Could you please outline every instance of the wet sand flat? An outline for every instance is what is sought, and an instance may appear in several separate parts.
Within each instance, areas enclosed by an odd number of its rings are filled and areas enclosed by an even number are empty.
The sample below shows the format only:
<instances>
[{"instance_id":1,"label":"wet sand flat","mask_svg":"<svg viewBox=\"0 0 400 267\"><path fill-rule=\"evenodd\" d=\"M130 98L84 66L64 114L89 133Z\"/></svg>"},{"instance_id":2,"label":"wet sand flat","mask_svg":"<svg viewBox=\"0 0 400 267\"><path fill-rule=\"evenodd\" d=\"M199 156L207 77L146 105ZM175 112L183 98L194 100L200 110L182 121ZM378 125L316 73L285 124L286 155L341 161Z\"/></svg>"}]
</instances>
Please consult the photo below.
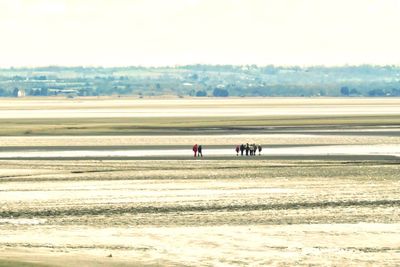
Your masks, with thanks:
<instances>
[{"instance_id":1,"label":"wet sand flat","mask_svg":"<svg viewBox=\"0 0 400 267\"><path fill-rule=\"evenodd\" d=\"M288 133L274 134L265 133L263 134L230 134L226 131L225 134L209 135L194 134L188 135L160 135L156 136L142 135L112 135L100 136L96 135L82 136L0 136L0 151L9 150L10 147L32 148L39 147L50 149L60 147L71 148L78 147L84 147L92 149L100 149L109 147L117 149L123 147L140 147L159 148L168 147L172 148L185 146L190 148L193 144L198 143L207 146L233 146L245 142L260 144L267 146L304 145L367 145L390 144L400 144L400 136L376 135L370 135L362 130L359 130L358 134L350 136L338 134L313 134L308 133L286 134Z\"/></svg>"},{"instance_id":2,"label":"wet sand flat","mask_svg":"<svg viewBox=\"0 0 400 267\"><path fill-rule=\"evenodd\" d=\"M400 98L339 99L277 98L179 99L53 98L0 99L0 177L0 266L261 266L311 266L400 266ZM247 157L236 156L235 145L248 142L262 144L264 148L261 156ZM204 159L193 159L191 148L194 143L204 145Z\"/></svg>"},{"instance_id":3,"label":"wet sand flat","mask_svg":"<svg viewBox=\"0 0 400 267\"><path fill-rule=\"evenodd\" d=\"M63 265L62 260L67 259L73 255L78 262L92 259L94 266L99 262L118 265L134 262L144 265L190 265L194 266L260 264L325 264L329 262L344 265L365 265L377 263L390 266L400 263L400 230L398 209L400 205L399 161L315 161L271 160L245 161L214 160L107 161L1 161L0 230L1 258L25 259L35 258L36 262ZM36 172L30 173L26 171L32 169Z\"/></svg>"},{"instance_id":4,"label":"wet sand flat","mask_svg":"<svg viewBox=\"0 0 400 267\"><path fill-rule=\"evenodd\" d=\"M186 135L225 134L230 133L243 134L294 133L298 130L304 131L308 130L316 132L322 130L335 131L348 129L350 134L360 130L373 128L380 129L380 135L399 136L400 112L400 98L371 98L367 99L355 98L350 99L330 98L254 98L244 99L238 98L216 99L211 98L201 99L165 99L161 100L151 99L87 98L67 99L53 98L45 99L28 98L24 99L14 99L0 100L0 123L8 126L0 129L0 136L33 136L44 135L48 136L105 135L154 135ZM388 127L395 131L386 131Z\"/></svg>"},{"instance_id":5,"label":"wet sand flat","mask_svg":"<svg viewBox=\"0 0 400 267\"><path fill-rule=\"evenodd\" d=\"M13 148L9 148L4 151L0 151L0 159L111 159L115 158L122 159L152 159L156 158L167 159L192 159L193 153L189 147L182 147L178 148L170 146L165 146L161 148L153 147L148 148L144 147L138 148L135 147L120 149L114 147L91 149L92 148L81 149L74 147L71 149L65 148L61 149L56 147L46 148L41 148L19 149L22 147ZM338 157L343 156L370 156L378 158L382 156L391 156L396 158L400 158L400 145L390 144L383 145L327 145L321 146L315 145L309 146L284 146L264 147L263 152L258 152L253 155L248 155L234 152L235 146L223 147L207 146L207 149L203 147L203 156L199 159L208 158L206 159L224 158L228 160L235 156L239 159L247 160L262 159L266 157L273 157L288 156L300 158L304 156L309 156L317 158L320 156L334 156ZM201 156L197 155L198 159Z\"/></svg>"}]
</instances>

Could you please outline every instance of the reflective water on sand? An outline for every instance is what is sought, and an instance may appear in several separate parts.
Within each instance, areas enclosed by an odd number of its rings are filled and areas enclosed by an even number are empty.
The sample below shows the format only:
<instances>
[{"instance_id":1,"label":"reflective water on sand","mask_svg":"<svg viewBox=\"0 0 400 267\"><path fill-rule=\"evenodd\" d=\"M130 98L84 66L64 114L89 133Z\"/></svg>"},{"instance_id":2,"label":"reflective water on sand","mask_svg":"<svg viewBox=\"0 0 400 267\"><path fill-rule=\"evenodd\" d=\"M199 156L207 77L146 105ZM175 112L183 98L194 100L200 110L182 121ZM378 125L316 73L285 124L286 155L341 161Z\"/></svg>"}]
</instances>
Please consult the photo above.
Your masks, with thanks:
<instances>
[{"instance_id":1,"label":"reflective water on sand","mask_svg":"<svg viewBox=\"0 0 400 267\"><path fill-rule=\"evenodd\" d=\"M37 151L32 150L0 152L0 158L68 158L91 157L157 157L180 156L185 156L189 157L193 156L193 152L188 149L151 149L147 150L143 149L137 149L133 150L77 150L71 151L67 150ZM400 145L394 144L389 145L343 145L321 146L282 147L272 148L264 147L261 155L274 155L278 156L285 155L291 156L314 155L385 155L400 156ZM236 155L234 148L230 149L223 148L225 149L206 149L202 152L204 156L223 156Z\"/></svg>"}]
</instances>

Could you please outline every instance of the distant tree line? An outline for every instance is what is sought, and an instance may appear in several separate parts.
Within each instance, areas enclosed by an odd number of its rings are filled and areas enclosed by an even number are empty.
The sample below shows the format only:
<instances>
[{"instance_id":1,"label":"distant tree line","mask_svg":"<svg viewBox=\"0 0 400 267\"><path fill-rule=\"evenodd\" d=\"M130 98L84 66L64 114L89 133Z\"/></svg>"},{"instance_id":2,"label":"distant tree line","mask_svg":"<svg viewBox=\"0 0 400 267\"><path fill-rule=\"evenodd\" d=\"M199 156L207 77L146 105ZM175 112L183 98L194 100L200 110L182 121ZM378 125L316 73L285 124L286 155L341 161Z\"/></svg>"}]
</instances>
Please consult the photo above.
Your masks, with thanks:
<instances>
[{"instance_id":1,"label":"distant tree line","mask_svg":"<svg viewBox=\"0 0 400 267\"><path fill-rule=\"evenodd\" d=\"M69 67L53 66L37 68L14 68L0 69L0 97L10 97L15 96L15 89L23 89L30 96L46 96L58 94L73 94L81 96L130 95L142 97L151 96L168 95L202 97L212 96L216 97L239 96L308 96L375 97L400 97L400 66L378 66L368 65L335 67L313 66L309 67L268 65L264 66L250 65L239 66L233 65L195 65L171 67L115 67L111 68L99 67Z\"/></svg>"}]
</instances>

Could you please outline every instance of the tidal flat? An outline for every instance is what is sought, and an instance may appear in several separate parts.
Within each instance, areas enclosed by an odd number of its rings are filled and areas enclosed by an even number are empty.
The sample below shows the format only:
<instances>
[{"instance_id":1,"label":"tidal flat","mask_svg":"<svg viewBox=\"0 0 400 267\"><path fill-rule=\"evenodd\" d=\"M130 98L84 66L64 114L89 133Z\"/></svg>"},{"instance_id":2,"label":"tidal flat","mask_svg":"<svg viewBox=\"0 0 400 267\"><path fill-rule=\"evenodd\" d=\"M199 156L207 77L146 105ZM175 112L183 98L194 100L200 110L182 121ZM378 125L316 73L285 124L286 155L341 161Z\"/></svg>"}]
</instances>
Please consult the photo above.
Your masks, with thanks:
<instances>
[{"instance_id":1,"label":"tidal flat","mask_svg":"<svg viewBox=\"0 0 400 267\"><path fill-rule=\"evenodd\" d=\"M400 260L400 218L398 213L400 202L400 183L398 176L400 165L395 161L325 161L217 160L190 161L186 160L74 161L1 161L0 258L43 263L59 266L65 265L67 259L73 257L75 261L93 259L92 265L103 263L119 265L135 262L141 265L187 265L192 266L262 264L312 264L367 265L377 263L384 265L396 265Z\"/></svg>"},{"instance_id":2,"label":"tidal flat","mask_svg":"<svg viewBox=\"0 0 400 267\"><path fill-rule=\"evenodd\" d=\"M285 265L395 266L400 264L400 99L218 99L149 100L129 99L28 99L1 100L0 119L2 123L0 141L0 266L202 266ZM234 146L247 142L261 144L264 148L260 156L236 156ZM156 151L179 149L181 155L162 154L157 156L126 157L126 152L147 150ZM193 158L190 147L195 143L204 144L205 158ZM41 153L52 153L53 157L40 157ZM219 150L228 151L222 155L212 154ZM84 151L90 151L94 156L85 156ZM117 151L122 151L119 157L112 157ZM62 151L75 155L67 158Z\"/></svg>"}]
</instances>

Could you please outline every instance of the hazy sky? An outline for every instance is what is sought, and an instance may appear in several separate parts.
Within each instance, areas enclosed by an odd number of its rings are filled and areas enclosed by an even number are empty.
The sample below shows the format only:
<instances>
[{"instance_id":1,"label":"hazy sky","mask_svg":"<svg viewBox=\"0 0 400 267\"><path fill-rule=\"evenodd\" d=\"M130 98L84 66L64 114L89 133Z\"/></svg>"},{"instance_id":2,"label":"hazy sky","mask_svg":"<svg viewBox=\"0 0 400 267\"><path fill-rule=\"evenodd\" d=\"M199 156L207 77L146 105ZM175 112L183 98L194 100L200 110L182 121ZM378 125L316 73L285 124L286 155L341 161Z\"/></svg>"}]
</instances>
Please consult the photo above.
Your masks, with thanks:
<instances>
[{"instance_id":1,"label":"hazy sky","mask_svg":"<svg viewBox=\"0 0 400 267\"><path fill-rule=\"evenodd\" d=\"M220 64L256 64L263 65L274 64L278 65L295 64L305 65L318 64L332 65L351 64L400 64L400 0L0 0L0 66L86 65L102 65L106 66L127 65L168 65L201 63Z\"/></svg>"}]
</instances>

